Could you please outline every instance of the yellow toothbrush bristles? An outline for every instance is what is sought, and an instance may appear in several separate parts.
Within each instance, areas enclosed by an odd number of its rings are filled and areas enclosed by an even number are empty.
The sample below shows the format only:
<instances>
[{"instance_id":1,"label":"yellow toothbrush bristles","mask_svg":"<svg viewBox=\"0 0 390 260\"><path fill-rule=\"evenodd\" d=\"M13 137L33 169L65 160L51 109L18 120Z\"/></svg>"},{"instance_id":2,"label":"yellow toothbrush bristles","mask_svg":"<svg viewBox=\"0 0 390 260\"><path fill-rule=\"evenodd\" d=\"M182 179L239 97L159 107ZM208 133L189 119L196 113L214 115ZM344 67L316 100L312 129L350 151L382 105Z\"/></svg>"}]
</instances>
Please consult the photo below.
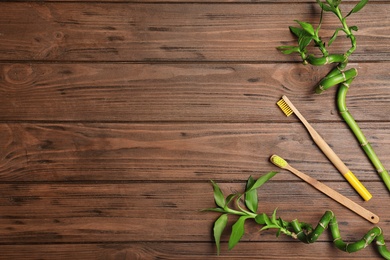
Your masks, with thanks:
<instances>
[{"instance_id":1,"label":"yellow toothbrush bristles","mask_svg":"<svg viewBox=\"0 0 390 260\"><path fill-rule=\"evenodd\" d=\"M278 101L277 104L285 114L287 116L289 116L294 113L293 111L286 102L282 99Z\"/></svg>"},{"instance_id":2,"label":"yellow toothbrush bristles","mask_svg":"<svg viewBox=\"0 0 390 260\"><path fill-rule=\"evenodd\" d=\"M281 168L283 168L287 166L288 164L286 160L285 160L281 157L277 155L272 155L270 158L271 162L275 165Z\"/></svg>"}]
</instances>

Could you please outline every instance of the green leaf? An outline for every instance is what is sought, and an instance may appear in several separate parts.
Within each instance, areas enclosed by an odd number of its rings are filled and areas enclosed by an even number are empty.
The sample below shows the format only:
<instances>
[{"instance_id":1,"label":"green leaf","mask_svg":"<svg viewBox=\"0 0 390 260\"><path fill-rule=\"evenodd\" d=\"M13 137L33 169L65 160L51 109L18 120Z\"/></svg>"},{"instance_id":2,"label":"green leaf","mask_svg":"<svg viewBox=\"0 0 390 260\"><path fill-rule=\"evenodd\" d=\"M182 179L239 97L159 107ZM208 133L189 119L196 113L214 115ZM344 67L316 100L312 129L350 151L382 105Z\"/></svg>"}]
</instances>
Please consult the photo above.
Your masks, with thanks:
<instances>
[{"instance_id":1,"label":"green leaf","mask_svg":"<svg viewBox=\"0 0 390 260\"><path fill-rule=\"evenodd\" d=\"M214 237L217 249L217 253L219 256L220 248L220 239L223 232L227 224L228 219L228 215L227 214L223 214L215 221L213 230L214 234Z\"/></svg>"},{"instance_id":2,"label":"green leaf","mask_svg":"<svg viewBox=\"0 0 390 260\"><path fill-rule=\"evenodd\" d=\"M265 225L266 223L266 219L268 219L268 217L265 213L261 213L261 214L256 215L255 219L256 223L260 224L261 225Z\"/></svg>"},{"instance_id":3,"label":"green leaf","mask_svg":"<svg viewBox=\"0 0 390 260\"><path fill-rule=\"evenodd\" d=\"M356 26L352 26L350 27L349 28L349 29L354 31L358 31L358 27Z\"/></svg>"},{"instance_id":4,"label":"green leaf","mask_svg":"<svg viewBox=\"0 0 390 260\"><path fill-rule=\"evenodd\" d=\"M209 211L216 212L225 213L225 210L221 208L208 208L200 210L203 211Z\"/></svg>"},{"instance_id":5,"label":"green leaf","mask_svg":"<svg viewBox=\"0 0 390 260\"><path fill-rule=\"evenodd\" d=\"M321 27L323 18L323 10L321 10L320 17L319 25L318 25L316 30L315 33L316 37L318 38L319 31Z\"/></svg>"},{"instance_id":6,"label":"green leaf","mask_svg":"<svg viewBox=\"0 0 390 260\"><path fill-rule=\"evenodd\" d=\"M305 52L306 48L311 42L313 38L311 37L313 36L303 36L298 39L299 50L301 50L298 52Z\"/></svg>"},{"instance_id":7,"label":"green leaf","mask_svg":"<svg viewBox=\"0 0 390 260\"><path fill-rule=\"evenodd\" d=\"M289 26L290 31L295 35L298 37L300 37L300 34L301 36L303 30L302 29L297 27Z\"/></svg>"},{"instance_id":8,"label":"green leaf","mask_svg":"<svg viewBox=\"0 0 390 260\"><path fill-rule=\"evenodd\" d=\"M272 223L269 217L265 214L264 215L264 219L265 223L267 226L272 225Z\"/></svg>"},{"instance_id":9,"label":"green leaf","mask_svg":"<svg viewBox=\"0 0 390 260\"><path fill-rule=\"evenodd\" d=\"M295 46L280 46L276 48L284 54L288 54L286 55L297 52L299 53L300 52L299 47Z\"/></svg>"},{"instance_id":10,"label":"green leaf","mask_svg":"<svg viewBox=\"0 0 390 260\"><path fill-rule=\"evenodd\" d=\"M256 188L251 190L245 193L245 204L248 209L254 213L256 213L258 208L258 196ZM250 189L253 185L255 182L252 176L251 175L248 179L246 186L246 190Z\"/></svg>"},{"instance_id":11,"label":"green leaf","mask_svg":"<svg viewBox=\"0 0 390 260\"><path fill-rule=\"evenodd\" d=\"M248 192L252 190L256 189L260 187L270 179L278 173L276 172L272 171L268 173L264 175L263 175L257 179L251 187L247 188L247 191L245 192Z\"/></svg>"},{"instance_id":12,"label":"green leaf","mask_svg":"<svg viewBox=\"0 0 390 260\"><path fill-rule=\"evenodd\" d=\"M345 16L347 17L351 15L353 13L355 13L361 10L368 2L368 0L362 0Z\"/></svg>"},{"instance_id":13,"label":"green leaf","mask_svg":"<svg viewBox=\"0 0 390 260\"><path fill-rule=\"evenodd\" d=\"M337 37L340 30L343 30L343 28L337 28L333 35L330 39L328 43L328 46L332 46L331 45L335 40Z\"/></svg>"},{"instance_id":14,"label":"green leaf","mask_svg":"<svg viewBox=\"0 0 390 260\"><path fill-rule=\"evenodd\" d=\"M280 218L278 218L278 220L279 226L285 229L286 227L286 226L282 219Z\"/></svg>"},{"instance_id":15,"label":"green leaf","mask_svg":"<svg viewBox=\"0 0 390 260\"><path fill-rule=\"evenodd\" d=\"M225 204L224 209L226 209L231 201L237 196L240 194L231 194L226 197L226 201Z\"/></svg>"},{"instance_id":16,"label":"green leaf","mask_svg":"<svg viewBox=\"0 0 390 260\"><path fill-rule=\"evenodd\" d=\"M306 31L309 35L313 36L315 35L315 31L312 25L309 23L296 20L295 21L300 24L304 31Z\"/></svg>"},{"instance_id":17,"label":"green leaf","mask_svg":"<svg viewBox=\"0 0 390 260\"><path fill-rule=\"evenodd\" d=\"M335 7L335 8L339 6L342 0L333 0L333 7Z\"/></svg>"},{"instance_id":18,"label":"green leaf","mask_svg":"<svg viewBox=\"0 0 390 260\"><path fill-rule=\"evenodd\" d=\"M228 246L230 251L237 243L238 243L244 234L245 232L244 226L245 222L246 219L250 217L251 216L241 216L237 221L232 227L232 231L231 235L229 239Z\"/></svg>"},{"instance_id":19,"label":"green leaf","mask_svg":"<svg viewBox=\"0 0 390 260\"><path fill-rule=\"evenodd\" d=\"M276 225L278 225L279 224L276 217L277 207L273 212L271 219L271 222Z\"/></svg>"},{"instance_id":20,"label":"green leaf","mask_svg":"<svg viewBox=\"0 0 390 260\"><path fill-rule=\"evenodd\" d=\"M277 225L271 224L266 226L265 226L260 229L260 231L266 230L269 229L279 229L281 228Z\"/></svg>"},{"instance_id":21,"label":"green leaf","mask_svg":"<svg viewBox=\"0 0 390 260\"><path fill-rule=\"evenodd\" d=\"M217 184L213 181L211 181L214 189L214 197L216 205L217 205L222 208L225 206L225 199L223 194L221 190Z\"/></svg>"},{"instance_id":22,"label":"green leaf","mask_svg":"<svg viewBox=\"0 0 390 260\"><path fill-rule=\"evenodd\" d=\"M321 0L316 0L319 5L320 6L322 10L326 11L330 11L334 12L334 8L330 7L332 6L326 5L326 4L321 2Z\"/></svg>"}]
</instances>

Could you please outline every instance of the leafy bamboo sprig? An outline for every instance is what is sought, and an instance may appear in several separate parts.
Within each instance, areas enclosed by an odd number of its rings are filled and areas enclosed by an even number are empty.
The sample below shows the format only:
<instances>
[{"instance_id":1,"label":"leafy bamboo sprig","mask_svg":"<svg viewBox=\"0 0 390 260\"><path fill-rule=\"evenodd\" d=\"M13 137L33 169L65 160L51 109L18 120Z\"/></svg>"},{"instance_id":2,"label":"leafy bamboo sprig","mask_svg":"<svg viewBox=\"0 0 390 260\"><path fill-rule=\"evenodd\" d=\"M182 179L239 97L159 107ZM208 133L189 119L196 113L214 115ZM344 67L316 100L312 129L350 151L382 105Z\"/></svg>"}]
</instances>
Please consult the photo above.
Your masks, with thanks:
<instances>
[{"instance_id":1,"label":"leafy bamboo sprig","mask_svg":"<svg viewBox=\"0 0 390 260\"><path fill-rule=\"evenodd\" d=\"M218 254L220 253L220 249L221 237L228 223L228 216L234 215L237 219L233 225L228 244L229 250L233 249L236 244L240 241L245 232L245 222L251 219L261 226L260 232L267 229L275 229L277 238L281 233L305 243L315 243L322 233L329 227L333 240L334 245L340 250L351 253L364 249L375 240L377 249L384 259L390 259L390 252L386 247L383 234L380 227L375 227L370 230L359 240L353 243L347 243L342 240L335 215L332 211L326 211L319 221L317 226L314 228L308 223L300 222L296 219L289 222L277 217L277 210L276 208L270 216L265 213L258 213L258 194L257 189L259 188L276 174L276 172L271 172L262 176L256 180L251 177L247 180L245 191L244 193L234 193L225 197L218 184L212 181L216 206L217 207L204 209L203 211L211 211L221 213L214 223L213 232Z\"/></svg>"},{"instance_id":2,"label":"leafy bamboo sprig","mask_svg":"<svg viewBox=\"0 0 390 260\"><path fill-rule=\"evenodd\" d=\"M317 66L336 63L337 64L319 83L315 88L316 93L320 93L334 86L339 85L337 96L337 104L339 112L344 120L350 128L386 186L390 192L390 177L388 172L379 159L375 152L346 106L346 96L349 88L352 82L357 75L357 70L354 68L346 69L350 55L356 50L357 42L353 31L358 31L358 26L347 26L347 19L351 14L359 12L368 2L368 0L361 0L344 16L340 8L341 0L326 0L326 2L320 0L316 0L321 9L320 23L316 29L311 23L296 20L300 27L289 26L290 30L298 39L298 46L281 46L277 48L284 54L299 53L302 59L304 64L309 64ZM334 14L341 23L341 27L337 28L327 44L328 48L336 39L341 31L350 39L351 47L343 54L330 54L326 47L326 43L322 41L319 32L322 24L323 12L329 12ZM317 56L308 53L308 47L312 42L320 51L322 56Z\"/></svg>"}]
</instances>

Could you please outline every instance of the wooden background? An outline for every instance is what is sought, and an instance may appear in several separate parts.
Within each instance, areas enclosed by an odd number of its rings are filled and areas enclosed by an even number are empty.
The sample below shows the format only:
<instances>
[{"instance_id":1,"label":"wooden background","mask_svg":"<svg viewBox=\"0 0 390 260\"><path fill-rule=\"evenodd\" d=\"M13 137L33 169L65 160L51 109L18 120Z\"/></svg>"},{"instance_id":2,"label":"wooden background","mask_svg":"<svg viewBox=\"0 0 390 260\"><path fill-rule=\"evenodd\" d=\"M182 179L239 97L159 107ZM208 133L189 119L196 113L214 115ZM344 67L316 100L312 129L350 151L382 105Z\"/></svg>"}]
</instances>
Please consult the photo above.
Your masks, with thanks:
<instances>
[{"instance_id":1,"label":"wooden background","mask_svg":"<svg viewBox=\"0 0 390 260\"><path fill-rule=\"evenodd\" d=\"M249 175L256 177L278 169L269 162L270 154L279 154L300 170L318 179L379 215L385 238L390 239L390 221L389 194L352 134L336 111L334 88L321 95L313 95L313 87L331 67L316 68L302 65L297 56L286 56L277 52L275 46L291 44L294 40L288 29L295 19L318 22L319 9L314 0L254 0L206 0L202 1L170 0L41 1L0 1L0 259L217 259L212 234L212 225L218 214L198 211L214 205L211 179L219 183L225 192L242 191ZM390 38L390 2L372 0L362 11L350 17L348 25L358 25L358 48L349 63L360 72L347 97L348 106L385 166L390 168ZM334 202L287 172L281 171L259 191L260 211L270 214L277 207L279 216L287 220L295 219L316 224L326 209L333 209L339 221L342 237L347 241L358 241L373 225ZM231 251L227 250L228 233L222 236L222 259L380 259L374 245L354 254L345 253L332 246L330 233L325 232L316 244L306 245L284 236L276 238L274 230L259 232L256 225L248 222L243 240ZM370 191L374 199L364 203L315 145L296 117L286 118L275 104L282 95L287 95ZM324 40L328 40L338 24L331 14L326 14L323 27ZM349 41L343 37L331 49L336 52L349 49ZM344 9L349 11L357 1L347 1Z\"/></svg>"}]
</instances>

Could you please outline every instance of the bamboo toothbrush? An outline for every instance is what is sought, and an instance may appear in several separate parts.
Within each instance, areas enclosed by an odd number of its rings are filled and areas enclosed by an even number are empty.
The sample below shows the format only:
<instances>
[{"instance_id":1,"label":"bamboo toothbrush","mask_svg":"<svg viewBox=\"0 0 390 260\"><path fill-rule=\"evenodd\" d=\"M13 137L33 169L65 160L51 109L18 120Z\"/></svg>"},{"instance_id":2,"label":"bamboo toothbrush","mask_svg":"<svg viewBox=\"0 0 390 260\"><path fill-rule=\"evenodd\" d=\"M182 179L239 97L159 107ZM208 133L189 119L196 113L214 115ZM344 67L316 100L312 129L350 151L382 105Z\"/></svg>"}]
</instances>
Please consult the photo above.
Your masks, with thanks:
<instances>
[{"instance_id":1,"label":"bamboo toothbrush","mask_svg":"<svg viewBox=\"0 0 390 260\"><path fill-rule=\"evenodd\" d=\"M288 164L286 160L277 155L272 155L270 159L272 163L281 168L289 171L309 184L315 188L328 196L357 214L364 218L370 222L375 224L379 222L379 217L358 204L339 193L328 186L309 176L299 171Z\"/></svg>"},{"instance_id":2,"label":"bamboo toothbrush","mask_svg":"<svg viewBox=\"0 0 390 260\"><path fill-rule=\"evenodd\" d=\"M306 128L316 144L323 152L327 157L334 165L344 177L359 194L365 201L371 200L372 196L369 192L357 178L348 168L335 153L324 140L317 132L308 122L298 110L286 96L282 96L282 99L277 102L277 104L286 115L289 116L294 113L300 120Z\"/></svg>"}]
</instances>

